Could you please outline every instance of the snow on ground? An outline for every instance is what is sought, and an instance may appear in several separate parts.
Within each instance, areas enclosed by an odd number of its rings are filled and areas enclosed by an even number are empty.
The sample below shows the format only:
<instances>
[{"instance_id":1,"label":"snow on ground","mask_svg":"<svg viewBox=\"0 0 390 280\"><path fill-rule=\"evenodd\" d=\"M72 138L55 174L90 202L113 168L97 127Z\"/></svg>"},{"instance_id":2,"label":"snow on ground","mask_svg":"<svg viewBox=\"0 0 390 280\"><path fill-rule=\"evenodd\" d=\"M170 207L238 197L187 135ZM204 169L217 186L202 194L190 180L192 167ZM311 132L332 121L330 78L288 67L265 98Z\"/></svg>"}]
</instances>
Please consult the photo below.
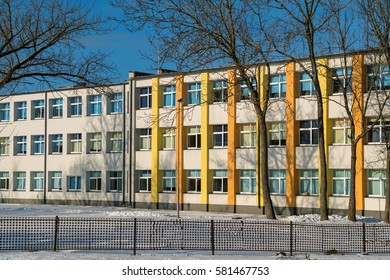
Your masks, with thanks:
<instances>
[{"instance_id":1,"label":"snow on ground","mask_svg":"<svg viewBox=\"0 0 390 280\"><path fill-rule=\"evenodd\" d=\"M230 252L216 251L214 256L207 251L138 251L134 257L133 251L113 251L61 251L57 252L47 251L27 252L29 251L0 251L0 260L75 260L79 259L84 260L154 260L158 259L169 260L181 260L185 259L192 260L241 260L245 259L250 260L275 260L279 259L318 260L390 260L390 254L372 254L368 255L360 254L343 254L327 255L320 253L295 253L290 257L287 251L286 257L275 252ZM165 210L134 209L122 207L103 207L81 206L45 205L30 205L8 204L0 204L0 216L5 217L43 217L60 216L77 217L124 218L173 219L177 217L177 211ZM264 216L244 214L220 213L180 211L180 217L183 219L232 219L255 220L265 219ZM298 222L319 222L319 215L313 214L307 215L283 217L278 217L278 220ZM346 223L350 223L346 217L332 215L327 222ZM361 217L357 216L358 222L377 223L382 223L382 220L368 217Z\"/></svg>"}]
</instances>

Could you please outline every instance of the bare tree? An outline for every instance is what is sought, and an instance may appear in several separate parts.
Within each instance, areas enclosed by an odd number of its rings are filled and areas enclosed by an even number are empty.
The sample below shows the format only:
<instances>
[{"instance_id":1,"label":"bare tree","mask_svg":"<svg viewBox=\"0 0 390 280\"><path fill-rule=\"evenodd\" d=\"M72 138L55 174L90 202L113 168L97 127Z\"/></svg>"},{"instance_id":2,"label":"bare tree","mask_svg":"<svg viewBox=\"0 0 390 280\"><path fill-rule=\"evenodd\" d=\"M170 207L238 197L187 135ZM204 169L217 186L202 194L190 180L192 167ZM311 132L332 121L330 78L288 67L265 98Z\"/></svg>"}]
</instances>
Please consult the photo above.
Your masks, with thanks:
<instances>
[{"instance_id":1,"label":"bare tree","mask_svg":"<svg viewBox=\"0 0 390 280\"><path fill-rule=\"evenodd\" d=\"M272 52L265 30L270 30L270 26L266 27L264 18L267 12L266 1L208 0L162 0L158 1L150 0L112 0L113 5L122 9L123 13L123 20L130 31L137 30L148 27L154 30L150 40L155 43L161 61L174 63L179 72L186 70L223 65L229 65L237 71L239 77L247 87L250 93L249 99L252 103L258 118L259 168L266 215L268 219L276 219L269 190L268 175L268 157L266 123L266 114L269 101L267 92L261 96L260 87L268 89L269 77L265 84L254 83L252 78L256 76L253 70L255 65L262 63L269 72L269 59Z\"/></svg>"},{"instance_id":2,"label":"bare tree","mask_svg":"<svg viewBox=\"0 0 390 280\"><path fill-rule=\"evenodd\" d=\"M1 0L0 9L0 91L4 94L12 94L15 89L20 90L29 85L37 86L37 84L49 85L60 80L75 83L85 83L89 85L106 84L110 81L109 77L114 68L106 62L106 54L99 52L83 52L84 46L83 42L87 36L98 35L109 31L107 22L102 16L92 13L91 8L84 5L77 1L45 0Z\"/></svg>"}]
</instances>

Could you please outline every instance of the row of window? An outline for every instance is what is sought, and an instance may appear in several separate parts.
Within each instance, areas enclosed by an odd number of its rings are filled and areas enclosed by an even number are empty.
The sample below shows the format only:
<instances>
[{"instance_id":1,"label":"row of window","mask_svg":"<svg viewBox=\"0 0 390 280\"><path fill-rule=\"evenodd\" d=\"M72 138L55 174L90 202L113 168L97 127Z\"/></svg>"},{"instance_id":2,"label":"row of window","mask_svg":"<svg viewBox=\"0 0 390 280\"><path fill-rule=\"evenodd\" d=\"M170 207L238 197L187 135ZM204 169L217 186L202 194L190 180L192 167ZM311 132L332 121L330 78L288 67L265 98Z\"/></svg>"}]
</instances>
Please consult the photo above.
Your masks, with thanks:
<instances>
[{"instance_id":1,"label":"row of window","mask_svg":"<svg viewBox=\"0 0 390 280\"><path fill-rule=\"evenodd\" d=\"M11 187L10 182L10 176L9 172L1 171L0 174L0 190L7 190L11 189L14 191L43 191L44 187L44 172L40 171L35 171L30 173L29 186L27 179L27 173L24 171L13 172L13 183ZM88 171L86 174L86 191L96 192L99 191L103 191L102 176L102 171ZM108 171L106 177L106 185L105 192L115 192L122 191L122 171ZM62 191L65 186L63 180L63 175L61 171L49 171L48 188L49 191ZM81 191L83 186L81 176L66 176L66 191Z\"/></svg>"},{"instance_id":2,"label":"row of window","mask_svg":"<svg viewBox=\"0 0 390 280\"><path fill-rule=\"evenodd\" d=\"M305 195L319 195L318 180L318 170L312 169L300 170L299 181L299 193ZM385 196L385 191L386 179L384 170L369 170L368 183L368 196ZM333 185L333 195L346 196L350 194L350 170L333 170L332 187ZM269 170L269 185L271 194L286 194L286 170ZM240 170L240 193L256 193L256 170ZM227 170L213 170L213 178L212 189L214 193L226 193L228 189L228 177ZM186 192L201 192L201 170L187 170ZM164 170L162 177L162 190L166 192L174 192L176 184L176 170ZM139 192L151 192L151 170L138 170L139 178Z\"/></svg>"},{"instance_id":3,"label":"row of window","mask_svg":"<svg viewBox=\"0 0 390 280\"><path fill-rule=\"evenodd\" d=\"M87 141L87 153L101 153L103 149L102 133L98 132L86 133ZM108 132L106 140L106 151L111 153L122 152L122 132ZM67 154L78 154L82 153L82 133L73 133L71 134L67 134ZM49 134L49 154L62 154L64 149L63 134ZM28 136L15 136L13 143L13 155L27 155L28 140ZM44 154L45 148L45 139L44 135L33 135L31 138L31 154L36 155ZM10 146L11 140L7 137L2 137L0 140L0 155L10 155Z\"/></svg>"},{"instance_id":4,"label":"row of window","mask_svg":"<svg viewBox=\"0 0 390 280\"><path fill-rule=\"evenodd\" d=\"M87 105L87 115L93 116L94 115L102 115L102 95L90 95L86 97ZM68 117L78 117L83 115L83 97L78 96L68 98ZM122 93L108 94L107 111L108 114L117 114L122 113ZM64 102L63 98L54 98L48 100L49 106L49 118L62 118L64 110ZM35 100L31 101L31 119L45 119L45 100L41 99L42 100ZM28 106L27 101L14 102L14 120L16 121L28 119ZM11 103L0 103L0 121L11 121Z\"/></svg>"}]
</instances>

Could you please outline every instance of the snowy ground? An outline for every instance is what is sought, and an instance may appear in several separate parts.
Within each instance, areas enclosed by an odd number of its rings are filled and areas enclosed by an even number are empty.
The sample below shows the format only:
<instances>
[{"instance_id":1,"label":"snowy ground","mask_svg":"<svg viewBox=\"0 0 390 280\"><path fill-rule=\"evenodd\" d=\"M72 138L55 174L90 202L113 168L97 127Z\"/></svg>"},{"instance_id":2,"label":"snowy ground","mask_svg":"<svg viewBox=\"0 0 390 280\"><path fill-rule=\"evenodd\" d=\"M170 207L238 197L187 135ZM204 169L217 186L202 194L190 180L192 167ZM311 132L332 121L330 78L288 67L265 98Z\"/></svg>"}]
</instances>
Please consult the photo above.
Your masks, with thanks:
<instances>
[{"instance_id":1,"label":"snowy ground","mask_svg":"<svg viewBox=\"0 0 390 280\"><path fill-rule=\"evenodd\" d=\"M169 260L241 260L245 259L250 260L268 260L287 259L310 260L390 260L390 254L372 254L368 255L358 254L346 254L326 255L322 253L296 253L292 256L286 255L287 256L279 255L275 252L226 252L216 251L214 257L209 251L140 251L134 256L132 251L62 251L58 252L44 251L33 252L17 251L0 251L0 260L115 260L154 260L158 259ZM12 217L33 216L37 217L58 216L87 217L109 217L118 218L129 217L161 219L173 219L177 217L177 211L161 210L145 210L116 207L63 206L43 205L32 205L0 204L0 216L7 217ZM262 216L226 213L213 213L181 211L179 216L183 219L246 219L266 219ZM319 222L319 215L304 215L302 216L278 217L278 219L282 220L298 222ZM327 223L331 222L342 223L349 223L345 217L333 215ZM363 217L358 217L358 222L366 222L381 223L382 221L378 219Z\"/></svg>"}]
</instances>

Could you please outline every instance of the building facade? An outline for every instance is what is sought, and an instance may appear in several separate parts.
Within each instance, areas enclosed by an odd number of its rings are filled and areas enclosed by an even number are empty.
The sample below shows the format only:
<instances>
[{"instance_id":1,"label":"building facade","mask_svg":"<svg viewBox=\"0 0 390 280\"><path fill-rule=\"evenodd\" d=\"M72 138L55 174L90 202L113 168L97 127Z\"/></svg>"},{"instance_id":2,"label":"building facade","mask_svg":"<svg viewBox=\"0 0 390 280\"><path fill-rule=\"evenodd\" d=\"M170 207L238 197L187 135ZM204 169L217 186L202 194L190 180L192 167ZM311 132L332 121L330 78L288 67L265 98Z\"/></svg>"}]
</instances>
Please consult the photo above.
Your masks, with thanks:
<instances>
[{"instance_id":1,"label":"building facade","mask_svg":"<svg viewBox=\"0 0 390 280\"><path fill-rule=\"evenodd\" d=\"M139 208L174 209L178 206L183 210L216 211L242 213L263 213L263 201L258 182L257 117L253 105L248 99L248 91L234 69L225 68L185 73L170 73L155 75L139 75L132 73L126 83L111 86L104 92L86 88L69 88L45 92L18 94L3 98L0 102L1 119L0 202L14 202L99 205L127 205ZM341 85L351 85L350 101L357 136L369 126L374 126L357 145L356 203L358 214L381 217L385 203L385 137L390 125L386 118L377 121L378 108L374 102L365 102L374 83L376 93L390 89L390 71L368 54L353 54L345 60L335 55L319 59L320 83L323 97L329 209L331 213L345 214L348 208L350 173L350 124L344 106ZM267 128L269 160L269 184L275 210L279 214L319 213L319 171L317 105L315 88L305 68L306 61L299 62L274 62L269 71L263 66L253 67L253 78L260 94L265 94L266 81L270 80L269 96L270 102L267 111ZM390 111L385 106L384 115L390 115ZM362 110L362 104L368 108Z\"/></svg>"}]
</instances>

